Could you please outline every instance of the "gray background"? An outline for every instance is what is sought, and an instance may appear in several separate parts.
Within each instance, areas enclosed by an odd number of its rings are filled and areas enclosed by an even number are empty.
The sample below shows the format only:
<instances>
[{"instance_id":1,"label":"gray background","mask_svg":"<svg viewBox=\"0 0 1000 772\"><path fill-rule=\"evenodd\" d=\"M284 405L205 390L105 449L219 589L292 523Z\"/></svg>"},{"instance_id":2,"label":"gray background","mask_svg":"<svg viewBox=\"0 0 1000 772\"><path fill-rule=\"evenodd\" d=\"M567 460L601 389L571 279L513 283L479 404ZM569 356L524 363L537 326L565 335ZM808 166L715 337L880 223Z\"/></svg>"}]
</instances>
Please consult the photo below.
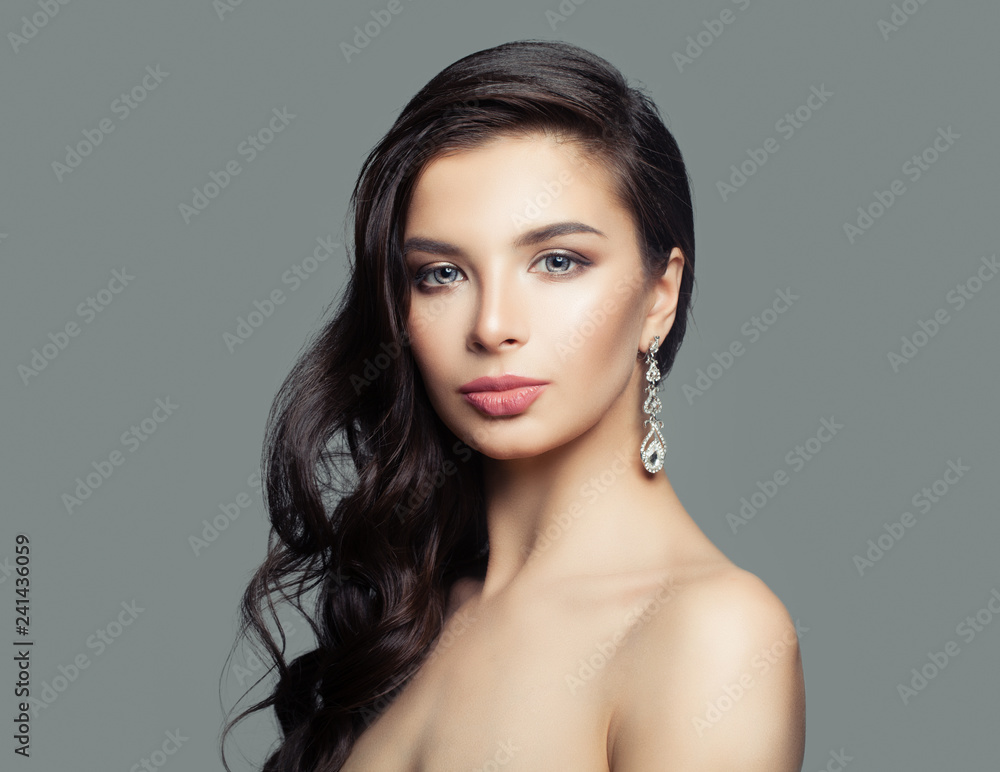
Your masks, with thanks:
<instances>
[{"instance_id":1,"label":"gray background","mask_svg":"<svg viewBox=\"0 0 1000 772\"><path fill-rule=\"evenodd\" d=\"M0 768L127 770L177 730L188 739L166 765L176 770L221 770L215 746L222 719L218 688L242 590L264 555L268 529L259 495L251 488L269 402L298 352L344 286L343 246L294 292L280 278L328 236L342 244L347 198L362 160L412 94L444 66L473 51L520 38L566 39L601 54L651 93L680 145L694 183L697 243L695 320L663 392L668 475L698 524L734 561L763 578L800 622L808 701L805 770L821 770L841 748L856 769L977 770L997 767L1000 617L986 610L971 642L955 628L999 593L997 342L1000 278L985 282L960 311L947 295L997 253L997 38L1000 7L987 2L905 4L917 11L887 36L877 26L895 10L889 2L660 3L586 0L562 20L545 17L558 3L412 1L349 63L340 47L386 3L242 3L221 17L210 2L70 2L18 48L10 40L42 6L15 0L0 9L0 155L0 348L3 364L0 563L13 568L16 533L31 539L32 689L59 683L58 698L31 720L31 760L12 755L14 655L0 667ZM235 158L243 171L188 224L177 208ZM222 338L275 288L288 298L232 353ZM725 517L782 468L789 481L750 521L734 530ZM126 461L70 514L61 498L116 449ZM188 539L244 492L254 502L196 557ZM960 652L906 705L896 690L951 639ZM779 149L726 201L716 186L770 136ZM916 524L861 576L854 559L906 511ZM898 178L907 189L853 244L843 229ZM115 129L60 182L51 166L107 117ZM81 332L26 384L17 370L72 320ZM296 116L251 163L236 148L283 107ZM740 331L786 288L800 297L755 343ZM896 372L888 359L941 307L950 319ZM119 438L168 397L178 408L132 453ZM245 722L235 738L249 757L258 757L277 735L269 715ZM89 324L75 309L108 285L114 268L136 277ZM700 397L683 392L735 340L746 350ZM949 125L959 137L916 182L902 172ZM911 501L958 460L970 469L925 513ZM799 470L785 460L831 417L844 426ZM158 65L167 75L126 118L111 105ZM727 7L733 20L685 67L673 59ZM833 93L788 139L775 124L804 104L813 86ZM133 599L142 612L103 653L88 644ZM0 641L14 640L14 575L0 574ZM306 625L290 614L290 653L308 647ZM231 668L222 693L227 707L244 691ZM54 681L83 652L91 663L72 680Z\"/></svg>"}]
</instances>

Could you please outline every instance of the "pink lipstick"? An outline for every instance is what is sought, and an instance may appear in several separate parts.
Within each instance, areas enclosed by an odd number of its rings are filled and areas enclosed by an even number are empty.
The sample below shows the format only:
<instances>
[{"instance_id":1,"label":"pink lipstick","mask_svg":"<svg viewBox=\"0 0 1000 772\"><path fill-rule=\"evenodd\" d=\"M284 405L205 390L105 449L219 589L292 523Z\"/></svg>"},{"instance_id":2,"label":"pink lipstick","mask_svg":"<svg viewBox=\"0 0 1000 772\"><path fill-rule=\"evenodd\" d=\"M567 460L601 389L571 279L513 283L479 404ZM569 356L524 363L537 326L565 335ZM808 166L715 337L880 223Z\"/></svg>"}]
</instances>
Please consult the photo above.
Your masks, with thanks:
<instances>
[{"instance_id":1,"label":"pink lipstick","mask_svg":"<svg viewBox=\"0 0 1000 772\"><path fill-rule=\"evenodd\" d=\"M544 389L548 382L509 374L497 377L485 376L466 383L459 390L468 402L491 416L502 416L515 415L524 411Z\"/></svg>"}]
</instances>

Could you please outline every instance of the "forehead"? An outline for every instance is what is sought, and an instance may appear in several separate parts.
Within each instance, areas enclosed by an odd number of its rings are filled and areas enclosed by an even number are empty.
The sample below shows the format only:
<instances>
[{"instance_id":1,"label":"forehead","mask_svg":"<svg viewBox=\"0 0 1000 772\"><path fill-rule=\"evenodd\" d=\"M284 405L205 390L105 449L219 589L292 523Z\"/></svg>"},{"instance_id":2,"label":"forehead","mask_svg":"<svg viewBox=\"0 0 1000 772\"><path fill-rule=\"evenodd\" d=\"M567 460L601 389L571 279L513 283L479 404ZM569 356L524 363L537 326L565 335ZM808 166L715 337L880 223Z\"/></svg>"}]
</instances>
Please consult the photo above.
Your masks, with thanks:
<instances>
[{"instance_id":1,"label":"forehead","mask_svg":"<svg viewBox=\"0 0 1000 772\"><path fill-rule=\"evenodd\" d=\"M589 157L575 142L559 141L550 135L534 134L529 136L499 137L475 149L459 151L436 157L425 166L417 178L406 217L405 235L468 237L479 237L488 232L506 240L528 229L556 220L572 219L590 224L611 236L610 230L622 236L632 230L632 215L617 202L611 175L596 159Z\"/></svg>"}]
</instances>

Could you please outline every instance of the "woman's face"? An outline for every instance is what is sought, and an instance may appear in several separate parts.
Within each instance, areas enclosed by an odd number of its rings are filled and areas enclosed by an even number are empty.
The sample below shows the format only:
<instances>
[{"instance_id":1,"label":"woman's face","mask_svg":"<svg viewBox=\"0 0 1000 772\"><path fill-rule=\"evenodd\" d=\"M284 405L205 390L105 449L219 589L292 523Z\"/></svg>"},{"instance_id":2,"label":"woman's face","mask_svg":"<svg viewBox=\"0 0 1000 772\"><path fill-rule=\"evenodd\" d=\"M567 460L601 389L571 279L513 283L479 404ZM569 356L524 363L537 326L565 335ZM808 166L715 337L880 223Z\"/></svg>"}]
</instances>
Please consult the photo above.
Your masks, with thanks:
<instances>
[{"instance_id":1,"label":"woman's face","mask_svg":"<svg viewBox=\"0 0 1000 772\"><path fill-rule=\"evenodd\" d=\"M635 367L645 367L635 356L658 333L663 341L669 326L657 328L646 317L657 298L644 278L631 214L614 201L606 172L579 156L576 147L538 134L528 138L501 138L483 147L433 159L418 177L404 228L404 251L411 288L411 306L407 323L412 352L435 411L459 439L496 460L534 456L570 441L597 424L615 403L626 399L640 431L642 388L627 389ZM463 393L463 386L478 378L510 374L545 383L510 391Z\"/></svg>"}]
</instances>

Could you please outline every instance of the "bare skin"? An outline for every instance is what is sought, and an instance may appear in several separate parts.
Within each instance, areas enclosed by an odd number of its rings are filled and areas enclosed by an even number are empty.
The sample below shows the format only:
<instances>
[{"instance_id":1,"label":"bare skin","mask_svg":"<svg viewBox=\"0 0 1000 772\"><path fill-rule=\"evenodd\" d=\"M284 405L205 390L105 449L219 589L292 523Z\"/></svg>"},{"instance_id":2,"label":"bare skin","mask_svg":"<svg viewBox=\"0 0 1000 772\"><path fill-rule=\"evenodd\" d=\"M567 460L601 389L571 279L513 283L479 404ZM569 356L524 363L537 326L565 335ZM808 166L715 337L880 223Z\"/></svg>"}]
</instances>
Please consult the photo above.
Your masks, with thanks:
<instances>
[{"instance_id":1,"label":"bare skin","mask_svg":"<svg viewBox=\"0 0 1000 772\"><path fill-rule=\"evenodd\" d=\"M407 265L420 284L412 292L409 326L412 352L434 408L456 436L483 454L490 553L485 581L462 580L452 589L445 628L419 672L356 741L344 772L435 772L457 770L632 772L653 770L775 772L800 770L804 748L804 685L795 628L783 604L758 577L738 567L710 542L681 504L666 474L645 472L637 452L643 439L644 354L654 334L662 341L673 324L684 257L675 247L661 276L644 280L631 216L611 195L610 177L566 144L538 135L498 140L484 147L431 161L417 181L403 237L426 239L407 252ZM458 387L475 377L512 373L549 382L530 406L515 416L492 417L464 399ZM563 233L534 244L515 245L518 235L559 222L580 222L601 232Z\"/></svg>"}]
</instances>

